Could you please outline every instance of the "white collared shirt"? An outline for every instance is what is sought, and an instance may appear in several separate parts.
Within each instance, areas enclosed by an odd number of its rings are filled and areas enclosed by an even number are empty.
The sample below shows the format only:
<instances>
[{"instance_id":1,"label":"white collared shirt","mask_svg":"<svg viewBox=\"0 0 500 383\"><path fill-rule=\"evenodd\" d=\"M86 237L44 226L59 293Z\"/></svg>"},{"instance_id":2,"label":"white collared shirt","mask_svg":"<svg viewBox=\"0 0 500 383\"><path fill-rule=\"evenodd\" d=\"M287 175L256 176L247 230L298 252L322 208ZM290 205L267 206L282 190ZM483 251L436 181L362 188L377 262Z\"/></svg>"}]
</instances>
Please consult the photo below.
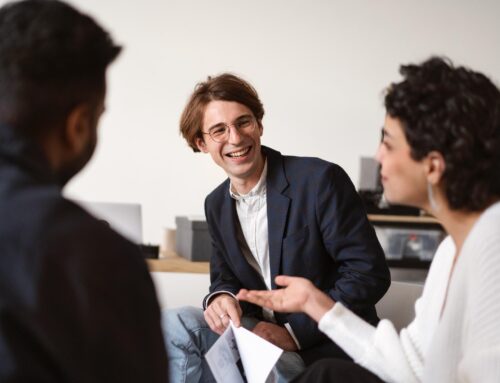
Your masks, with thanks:
<instances>
[{"instance_id":1,"label":"white collared shirt","mask_svg":"<svg viewBox=\"0 0 500 383\"><path fill-rule=\"evenodd\" d=\"M244 195L238 194L230 183L230 195L236 202L236 209L243 235L247 245L252 255L250 255L243 251L246 259L261 275L268 289L272 289L270 266L268 232L266 187L267 165L266 161L260 178L258 182L250 192Z\"/></svg>"},{"instance_id":2,"label":"white collared shirt","mask_svg":"<svg viewBox=\"0 0 500 383\"><path fill-rule=\"evenodd\" d=\"M231 196L236 202L236 209L242 232L251 255L242 248L242 252L249 264L261 275L268 290L272 290L269 250L269 241L267 211L267 189L266 185L267 171L267 160L265 160L263 171L257 184L245 195L238 194L231 184L229 190ZM276 322L273 311L263 307L263 315L265 319L271 322ZM284 323L285 326L299 349L300 345L289 323Z\"/></svg>"}]
</instances>

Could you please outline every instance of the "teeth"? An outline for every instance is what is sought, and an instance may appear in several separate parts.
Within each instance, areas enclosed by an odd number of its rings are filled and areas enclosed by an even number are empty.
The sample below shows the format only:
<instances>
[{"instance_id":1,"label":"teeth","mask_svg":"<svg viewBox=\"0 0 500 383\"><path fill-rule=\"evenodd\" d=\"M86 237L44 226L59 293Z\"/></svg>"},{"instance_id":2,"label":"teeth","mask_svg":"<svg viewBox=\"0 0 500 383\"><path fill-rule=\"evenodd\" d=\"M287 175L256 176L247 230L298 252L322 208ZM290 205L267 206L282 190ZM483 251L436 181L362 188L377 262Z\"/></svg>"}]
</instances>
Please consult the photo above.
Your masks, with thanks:
<instances>
[{"instance_id":1,"label":"teeth","mask_svg":"<svg viewBox=\"0 0 500 383\"><path fill-rule=\"evenodd\" d=\"M227 155L234 158L236 157L240 157L248 153L250 149L251 148L249 148L236 152L230 153Z\"/></svg>"}]
</instances>

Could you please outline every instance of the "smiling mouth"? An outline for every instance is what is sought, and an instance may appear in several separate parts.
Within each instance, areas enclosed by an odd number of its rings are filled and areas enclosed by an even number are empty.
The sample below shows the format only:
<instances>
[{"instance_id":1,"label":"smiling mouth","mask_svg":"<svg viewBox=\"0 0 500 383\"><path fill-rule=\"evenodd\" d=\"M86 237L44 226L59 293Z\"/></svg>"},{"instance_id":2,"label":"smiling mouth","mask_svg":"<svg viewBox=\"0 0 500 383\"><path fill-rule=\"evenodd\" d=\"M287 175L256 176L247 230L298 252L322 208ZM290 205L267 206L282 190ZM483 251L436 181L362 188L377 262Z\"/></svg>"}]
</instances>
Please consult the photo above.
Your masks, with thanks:
<instances>
[{"instance_id":1,"label":"smiling mouth","mask_svg":"<svg viewBox=\"0 0 500 383\"><path fill-rule=\"evenodd\" d=\"M237 158L242 157L246 155L250 152L251 148L251 146L250 146L246 148L238 151L226 154L226 156L233 158Z\"/></svg>"}]
</instances>

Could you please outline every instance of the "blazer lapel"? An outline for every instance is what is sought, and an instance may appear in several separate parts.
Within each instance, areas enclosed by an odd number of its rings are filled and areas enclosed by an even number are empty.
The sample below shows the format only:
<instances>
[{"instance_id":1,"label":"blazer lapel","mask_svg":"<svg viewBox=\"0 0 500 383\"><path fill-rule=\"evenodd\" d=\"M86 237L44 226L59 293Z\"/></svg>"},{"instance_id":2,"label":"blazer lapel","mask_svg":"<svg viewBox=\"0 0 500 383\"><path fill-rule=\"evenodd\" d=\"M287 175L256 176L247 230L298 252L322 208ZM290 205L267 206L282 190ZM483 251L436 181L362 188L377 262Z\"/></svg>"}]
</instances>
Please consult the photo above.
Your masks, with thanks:
<instances>
[{"instance_id":1,"label":"blazer lapel","mask_svg":"<svg viewBox=\"0 0 500 383\"><path fill-rule=\"evenodd\" d=\"M267 156L268 165L268 172L266 185L267 189L267 204L268 226L269 249L271 272L271 280L273 289L277 288L274 280L280 271L280 267L282 258L282 246L284 233L287 221L290 202L290 199L282 193L288 186L283 167L283 160L280 153L268 148L263 147Z\"/></svg>"}]
</instances>

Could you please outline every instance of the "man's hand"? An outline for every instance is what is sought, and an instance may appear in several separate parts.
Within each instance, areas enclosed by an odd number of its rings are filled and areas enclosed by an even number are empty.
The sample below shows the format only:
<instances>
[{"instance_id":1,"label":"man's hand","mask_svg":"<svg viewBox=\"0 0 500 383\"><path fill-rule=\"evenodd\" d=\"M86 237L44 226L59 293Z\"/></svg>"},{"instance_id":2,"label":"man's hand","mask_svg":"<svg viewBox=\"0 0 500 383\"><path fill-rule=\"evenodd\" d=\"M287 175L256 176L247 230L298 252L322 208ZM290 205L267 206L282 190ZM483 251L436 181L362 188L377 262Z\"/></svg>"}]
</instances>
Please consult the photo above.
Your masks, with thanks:
<instances>
[{"instance_id":1,"label":"man's hand","mask_svg":"<svg viewBox=\"0 0 500 383\"><path fill-rule=\"evenodd\" d=\"M296 344L287 329L283 327L276 324L260 321L254 328L252 332L286 351L297 351L298 349Z\"/></svg>"},{"instance_id":2,"label":"man's hand","mask_svg":"<svg viewBox=\"0 0 500 383\"><path fill-rule=\"evenodd\" d=\"M238 299L242 300L280 312L304 312L318 322L324 314L332 308L335 303L330 297L315 287L309 280L300 277L280 276L276 276L275 281L278 286L284 286L285 288L274 290L248 290L242 289L238 294Z\"/></svg>"},{"instance_id":3,"label":"man's hand","mask_svg":"<svg viewBox=\"0 0 500 383\"><path fill-rule=\"evenodd\" d=\"M231 319L236 327L240 327L240 319L242 314L242 310L237 300L232 297L231 295L222 293L214 298L209 304L207 308L204 312L204 317L212 331L213 331L220 335L223 333L229 324L229 320Z\"/></svg>"}]
</instances>

